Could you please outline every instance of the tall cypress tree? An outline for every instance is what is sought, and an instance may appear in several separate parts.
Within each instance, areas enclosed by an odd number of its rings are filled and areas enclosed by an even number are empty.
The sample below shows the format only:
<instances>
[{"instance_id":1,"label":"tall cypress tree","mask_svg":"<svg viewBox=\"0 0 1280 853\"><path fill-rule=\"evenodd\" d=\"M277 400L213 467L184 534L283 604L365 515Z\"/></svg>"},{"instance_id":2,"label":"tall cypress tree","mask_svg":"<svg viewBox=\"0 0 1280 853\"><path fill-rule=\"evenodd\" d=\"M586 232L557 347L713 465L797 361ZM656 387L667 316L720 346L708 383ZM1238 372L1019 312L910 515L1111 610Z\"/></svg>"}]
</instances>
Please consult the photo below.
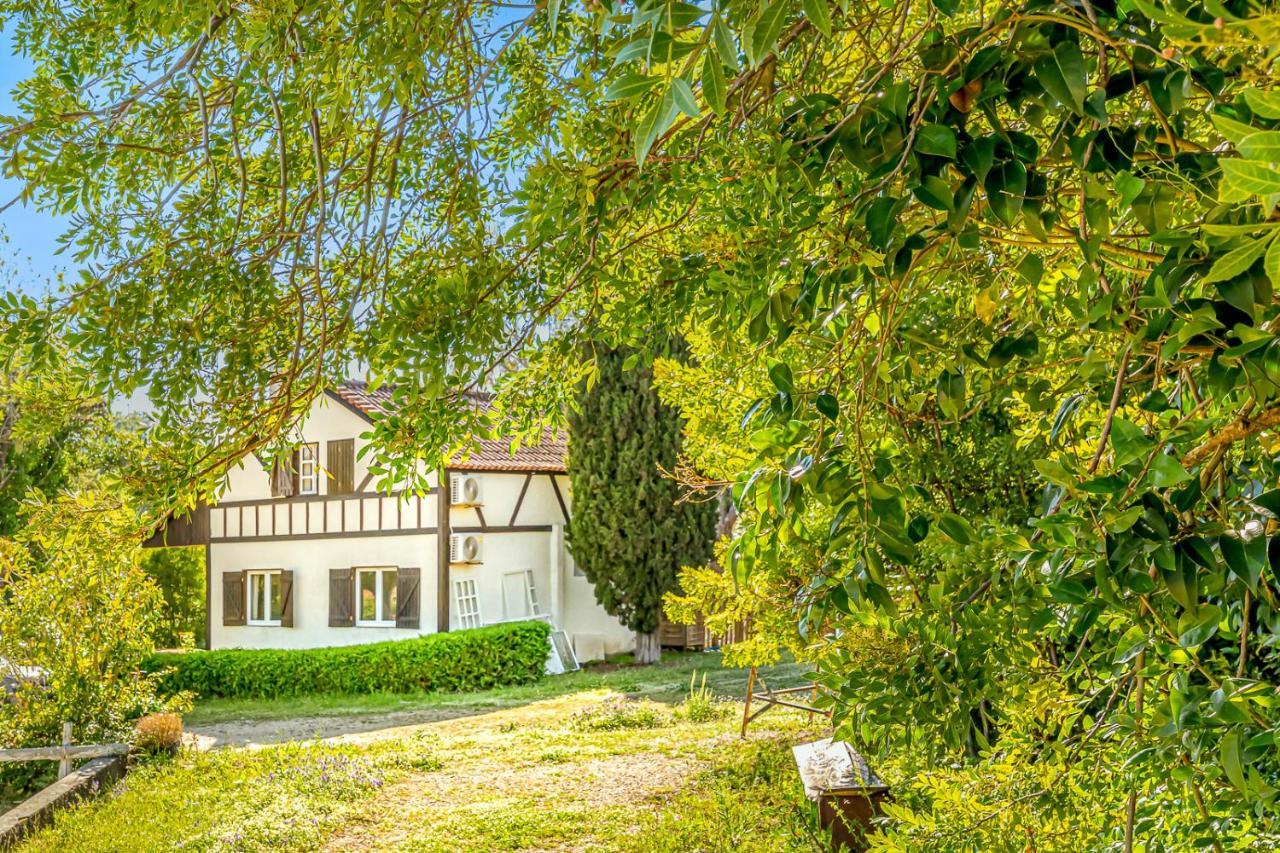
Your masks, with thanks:
<instances>
[{"instance_id":1,"label":"tall cypress tree","mask_svg":"<svg viewBox=\"0 0 1280 853\"><path fill-rule=\"evenodd\" d=\"M674 469L681 443L681 420L676 411L662 404L652 384L652 370L647 366L626 367L629 351L613 350L598 354L599 381L580 393L578 411L570 417L569 471L574 502L573 517L568 529L568 545L578 565L594 587L596 598L605 610L637 633L636 662L652 663L661 657L657 633L662 596L675 587L680 567L705 563L711 558L716 516L714 502L679 502L680 486L660 471Z\"/></svg>"}]
</instances>

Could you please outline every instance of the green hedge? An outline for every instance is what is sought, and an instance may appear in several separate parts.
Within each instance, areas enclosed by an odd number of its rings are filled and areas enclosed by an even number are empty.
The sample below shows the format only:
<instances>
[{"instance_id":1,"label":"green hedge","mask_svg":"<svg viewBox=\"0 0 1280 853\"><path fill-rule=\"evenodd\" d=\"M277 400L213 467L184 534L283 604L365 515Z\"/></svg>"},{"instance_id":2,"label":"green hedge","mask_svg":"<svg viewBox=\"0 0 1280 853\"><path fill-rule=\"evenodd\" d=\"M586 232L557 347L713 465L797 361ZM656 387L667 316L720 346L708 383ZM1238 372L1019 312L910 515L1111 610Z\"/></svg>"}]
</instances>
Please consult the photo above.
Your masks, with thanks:
<instances>
[{"instance_id":1,"label":"green hedge","mask_svg":"<svg viewBox=\"0 0 1280 853\"><path fill-rule=\"evenodd\" d=\"M190 691L202 697L272 698L324 693L410 692L415 690L456 692L532 682L542 675L549 650L549 625L543 621L511 623L374 644L297 650L226 650L152 654L142 665L147 672L164 672L161 688L171 693Z\"/></svg>"}]
</instances>

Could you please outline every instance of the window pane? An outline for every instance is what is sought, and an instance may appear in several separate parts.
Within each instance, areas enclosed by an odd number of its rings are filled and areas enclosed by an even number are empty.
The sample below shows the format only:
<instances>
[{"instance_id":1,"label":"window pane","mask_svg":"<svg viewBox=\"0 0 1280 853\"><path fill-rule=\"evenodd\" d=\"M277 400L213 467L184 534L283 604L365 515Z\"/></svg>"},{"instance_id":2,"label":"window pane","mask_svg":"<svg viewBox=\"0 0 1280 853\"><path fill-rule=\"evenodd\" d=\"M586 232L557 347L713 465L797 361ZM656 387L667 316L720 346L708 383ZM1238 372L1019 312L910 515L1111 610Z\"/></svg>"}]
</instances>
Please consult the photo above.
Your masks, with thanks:
<instances>
[{"instance_id":1,"label":"window pane","mask_svg":"<svg viewBox=\"0 0 1280 853\"><path fill-rule=\"evenodd\" d=\"M376 572L363 571L359 573L360 601L359 620L364 621L376 621L377 617L376 608L377 601L376 594Z\"/></svg>"},{"instance_id":2,"label":"window pane","mask_svg":"<svg viewBox=\"0 0 1280 853\"><path fill-rule=\"evenodd\" d=\"M282 617L282 589L279 574L262 575L264 582L268 583L270 600L270 620L280 620Z\"/></svg>"},{"instance_id":3,"label":"window pane","mask_svg":"<svg viewBox=\"0 0 1280 853\"><path fill-rule=\"evenodd\" d=\"M264 619L262 604L263 599L262 588L264 577L258 574L253 574L249 576L249 618L254 621L260 621Z\"/></svg>"},{"instance_id":4,"label":"window pane","mask_svg":"<svg viewBox=\"0 0 1280 853\"><path fill-rule=\"evenodd\" d=\"M396 580L397 574L394 570L382 571L382 606L380 618L386 621L390 621L396 619Z\"/></svg>"}]
</instances>

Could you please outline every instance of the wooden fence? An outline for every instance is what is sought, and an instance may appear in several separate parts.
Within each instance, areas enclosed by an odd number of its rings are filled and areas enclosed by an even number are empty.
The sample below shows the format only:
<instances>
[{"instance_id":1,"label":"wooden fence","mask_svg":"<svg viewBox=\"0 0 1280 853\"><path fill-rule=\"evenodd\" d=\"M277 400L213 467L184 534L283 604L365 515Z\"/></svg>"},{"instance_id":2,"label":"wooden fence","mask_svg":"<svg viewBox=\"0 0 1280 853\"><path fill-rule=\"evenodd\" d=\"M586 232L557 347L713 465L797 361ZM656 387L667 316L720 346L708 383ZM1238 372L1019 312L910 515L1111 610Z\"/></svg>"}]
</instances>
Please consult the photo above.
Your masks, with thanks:
<instances>
[{"instance_id":1,"label":"wooden fence","mask_svg":"<svg viewBox=\"0 0 1280 853\"><path fill-rule=\"evenodd\" d=\"M127 743L72 745L72 723L63 722L62 744L56 746L24 748L0 749L0 762L18 762L40 760L55 760L59 762L58 779L68 776L72 769L72 761L78 760L120 756L127 754L129 750Z\"/></svg>"}]
</instances>

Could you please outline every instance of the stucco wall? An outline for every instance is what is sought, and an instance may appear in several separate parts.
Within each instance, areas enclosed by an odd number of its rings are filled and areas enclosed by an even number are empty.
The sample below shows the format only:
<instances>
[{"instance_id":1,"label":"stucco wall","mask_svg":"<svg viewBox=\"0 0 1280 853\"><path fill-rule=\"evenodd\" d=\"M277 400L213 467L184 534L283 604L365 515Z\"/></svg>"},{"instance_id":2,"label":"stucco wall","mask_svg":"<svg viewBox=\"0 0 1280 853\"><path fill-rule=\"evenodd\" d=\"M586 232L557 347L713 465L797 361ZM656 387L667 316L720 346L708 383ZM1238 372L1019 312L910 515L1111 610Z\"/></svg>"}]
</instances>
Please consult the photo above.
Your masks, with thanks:
<instances>
[{"instance_id":1,"label":"stucco wall","mask_svg":"<svg viewBox=\"0 0 1280 853\"><path fill-rule=\"evenodd\" d=\"M320 442L320 465L325 465L327 457L325 444L331 440L354 439L355 458L354 467L354 485L358 488L368 474L372 456L361 458L360 454L368 442L359 436L371 429L368 421L328 395L321 395L313 403L309 414L302 426L299 441ZM267 471L254 455L250 454L229 471L223 491L219 498L221 502L267 499L272 497ZM328 494L329 479L322 476L319 488L319 494Z\"/></svg>"},{"instance_id":2,"label":"stucco wall","mask_svg":"<svg viewBox=\"0 0 1280 853\"><path fill-rule=\"evenodd\" d=\"M416 535L291 541L215 543L210 545L212 629L212 648L298 648L355 644L408 637L435 631L436 609L435 560L436 536ZM328 624L329 606L329 569L355 566L419 567L422 571L420 598L421 630L363 627L330 628ZM294 572L294 627L226 626L222 624L222 572L254 569L288 569Z\"/></svg>"}]
</instances>

